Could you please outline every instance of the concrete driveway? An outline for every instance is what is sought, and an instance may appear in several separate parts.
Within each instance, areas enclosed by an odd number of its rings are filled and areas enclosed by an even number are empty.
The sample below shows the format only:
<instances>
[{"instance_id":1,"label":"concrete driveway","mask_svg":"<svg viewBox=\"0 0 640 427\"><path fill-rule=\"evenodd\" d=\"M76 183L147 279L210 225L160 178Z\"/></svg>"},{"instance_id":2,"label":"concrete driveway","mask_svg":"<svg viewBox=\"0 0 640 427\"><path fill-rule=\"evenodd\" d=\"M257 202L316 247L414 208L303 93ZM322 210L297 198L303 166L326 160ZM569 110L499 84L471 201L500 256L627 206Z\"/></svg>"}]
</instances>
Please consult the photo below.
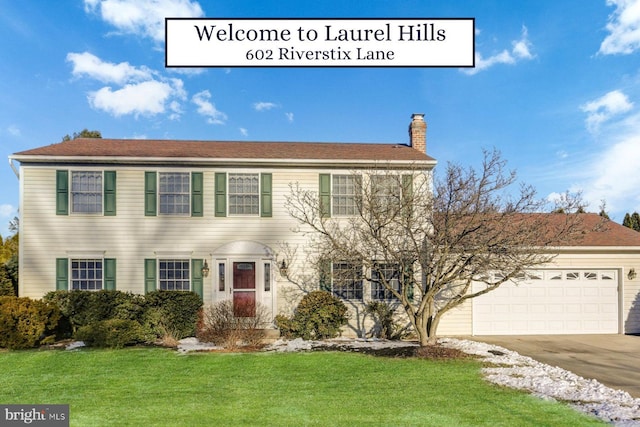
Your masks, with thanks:
<instances>
[{"instance_id":1,"label":"concrete driveway","mask_svg":"<svg viewBox=\"0 0 640 427\"><path fill-rule=\"evenodd\" d=\"M473 336L468 339L497 345L530 357L540 362L565 369L585 378L594 379L609 387L626 391L635 398L640 398L640 336L624 335L535 335L533 336Z\"/></svg>"}]
</instances>

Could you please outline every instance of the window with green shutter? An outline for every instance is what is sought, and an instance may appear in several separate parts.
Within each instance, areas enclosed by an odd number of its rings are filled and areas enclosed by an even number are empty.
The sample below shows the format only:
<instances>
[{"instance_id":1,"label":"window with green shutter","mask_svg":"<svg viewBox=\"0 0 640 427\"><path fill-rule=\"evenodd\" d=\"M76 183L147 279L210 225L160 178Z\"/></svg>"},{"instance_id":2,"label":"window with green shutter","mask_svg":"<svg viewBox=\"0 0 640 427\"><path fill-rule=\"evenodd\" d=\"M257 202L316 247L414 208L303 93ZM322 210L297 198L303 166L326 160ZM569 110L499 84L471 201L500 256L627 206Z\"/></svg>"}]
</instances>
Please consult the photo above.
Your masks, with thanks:
<instances>
[{"instance_id":1,"label":"window with green shutter","mask_svg":"<svg viewBox=\"0 0 640 427\"><path fill-rule=\"evenodd\" d=\"M260 202L261 210L261 217L272 217L272 173L262 173L261 176L261 198Z\"/></svg>"},{"instance_id":2,"label":"window with green shutter","mask_svg":"<svg viewBox=\"0 0 640 427\"><path fill-rule=\"evenodd\" d=\"M326 218L331 216L331 174L319 174L319 194L320 210L321 216Z\"/></svg>"},{"instance_id":3,"label":"window with green shutter","mask_svg":"<svg viewBox=\"0 0 640 427\"><path fill-rule=\"evenodd\" d=\"M116 259L110 258L104 258L104 290L116 290Z\"/></svg>"},{"instance_id":4,"label":"window with green shutter","mask_svg":"<svg viewBox=\"0 0 640 427\"><path fill-rule=\"evenodd\" d=\"M56 258L56 290L69 290L69 279L68 258Z\"/></svg>"},{"instance_id":5,"label":"window with green shutter","mask_svg":"<svg viewBox=\"0 0 640 427\"><path fill-rule=\"evenodd\" d=\"M191 175L191 216L196 217L203 217L203 172L193 172Z\"/></svg>"},{"instance_id":6,"label":"window with green shutter","mask_svg":"<svg viewBox=\"0 0 640 427\"><path fill-rule=\"evenodd\" d=\"M116 171L104 171L104 216L116 216Z\"/></svg>"},{"instance_id":7,"label":"window with green shutter","mask_svg":"<svg viewBox=\"0 0 640 427\"><path fill-rule=\"evenodd\" d=\"M68 170L56 170L56 215L68 215L69 203L69 193L68 174Z\"/></svg>"},{"instance_id":8,"label":"window with green shutter","mask_svg":"<svg viewBox=\"0 0 640 427\"><path fill-rule=\"evenodd\" d=\"M202 270L204 263L204 259L192 259L191 263L192 269L191 278L191 290L199 295L202 300L203 297L203 287L204 281L203 277Z\"/></svg>"},{"instance_id":9,"label":"window with green shutter","mask_svg":"<svg viewBox=\"0 0 640 427\"><path fill-rule=\"evenodd\" d=\"M222 172L223 173L215 173L215 217L226 217L226 173Z\"/></svg>"},{"instance_id":10,"label":"window with green shutter","mask_svg":"<svg viewBox=\"0 0 640 427\"><path fill-rule=\"evenodd\" d=\"M145 294L156 290L156 259L145 259L144 262L145 291Z\"/></svg>"},{"instance_id":11,"label":"window with green shutter","mask_svg":"<svg viewBox=\"0 0 640 427\"><path fill-rule=\"evenodd\" d=\"M145 216L157 216L157 176L156 172L151 172L147 171L145 174Z\"/></svg>"}]
</instances>

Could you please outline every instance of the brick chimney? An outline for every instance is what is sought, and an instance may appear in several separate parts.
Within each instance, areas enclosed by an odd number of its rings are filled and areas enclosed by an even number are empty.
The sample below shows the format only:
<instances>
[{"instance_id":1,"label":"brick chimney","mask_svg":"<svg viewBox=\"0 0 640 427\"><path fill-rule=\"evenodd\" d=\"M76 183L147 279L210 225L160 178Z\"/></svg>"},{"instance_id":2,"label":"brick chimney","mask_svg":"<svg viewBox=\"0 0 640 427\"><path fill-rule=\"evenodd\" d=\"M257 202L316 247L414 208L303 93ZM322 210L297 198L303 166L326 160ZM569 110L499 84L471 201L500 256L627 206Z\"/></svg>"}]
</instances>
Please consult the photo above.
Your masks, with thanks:
<instances>
[{"instance_id":1,"label":"brick chimney","mask_svg":"<svg viewBox=\"0 0 640 427\"><path fill-rule=\"evenodd\" d=\"M426 135L427 125L424 119L424 114L420 113L412 114L412 120L409 126L409 130L410 146L419 151L426 154Z\"/></svg>"}]
</instances>

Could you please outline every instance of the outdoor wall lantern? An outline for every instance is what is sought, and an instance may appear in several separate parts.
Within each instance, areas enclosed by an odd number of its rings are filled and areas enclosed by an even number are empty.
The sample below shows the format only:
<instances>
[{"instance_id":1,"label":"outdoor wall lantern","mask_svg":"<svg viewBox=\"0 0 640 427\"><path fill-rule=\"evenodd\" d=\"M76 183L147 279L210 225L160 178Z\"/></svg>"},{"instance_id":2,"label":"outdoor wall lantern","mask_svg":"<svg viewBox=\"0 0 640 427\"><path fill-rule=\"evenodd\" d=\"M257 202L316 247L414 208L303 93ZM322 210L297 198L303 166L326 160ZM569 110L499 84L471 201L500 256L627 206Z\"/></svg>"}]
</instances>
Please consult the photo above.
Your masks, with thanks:
<instances>
[{"instance_id":1,"label":"outdoor wall lantern","mask_svg":"<svg viewBox=\"0 0 640 427\"><path fill-rule=\"evenodd\" d=\"M204 264L201 270L203 278L204 277L208 277L210 270L210 269L206 260L205 259Z\"/></svg>"},{"instance_id":2,"label":"outdoor wall lantern","mask_svg":"<svg viewBox=\"0 0 640 427\"><path fill-rule=\"evenodd\" d=\"M628 273L627 276L629 280L634 280L636 278L637 274L634 268L631 268Z\"/></svg>"},{"instance_id":3,"label":"outdoor wall lantern","mask_svg":"<svg viewBox=\"0 0 640 427\"><path fill-rule=\"evenodd\" d=\"M279 267L280 274L285 277L287 276L288 271L288 267L285 259L283 259Z\"/></svg>"}]
</instances>

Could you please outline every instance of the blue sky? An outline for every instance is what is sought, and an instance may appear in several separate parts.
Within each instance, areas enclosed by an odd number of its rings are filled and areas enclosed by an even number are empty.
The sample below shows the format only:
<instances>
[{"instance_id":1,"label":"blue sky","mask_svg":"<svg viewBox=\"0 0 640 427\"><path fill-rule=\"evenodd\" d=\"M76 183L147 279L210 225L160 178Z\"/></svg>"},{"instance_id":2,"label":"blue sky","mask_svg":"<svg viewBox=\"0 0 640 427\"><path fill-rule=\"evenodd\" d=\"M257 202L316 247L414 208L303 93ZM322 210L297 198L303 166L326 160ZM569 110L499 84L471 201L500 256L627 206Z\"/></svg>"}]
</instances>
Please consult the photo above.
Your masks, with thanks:
<instances>
[{"instance_id":1,"label":"blue sky","mask_svg":"<svg viewBox=\"0 0 640 427\"><path fill-rule=\"evenodd\" d=\"M625 212L640 210L640 0L434 1L291 1L91 0L29 1L0 0L0 156L61 141L63 136L85 128L101 131L104 137L222 140L367 142L407 143L407 126L412 113L424 113L428 123L427 150L444 167L448 161L477 167L482 148L498 148L521 179L537 188L541 198L568 191L582 190L590 211L597 212L603 198L613 219L621 223ZM164 69L164 20L165 16L247 18L351 18L474 17L476 26L476 68L302 68ZM19 182L7 162L0 169L0 235L7 236L7 222L17 214Z\"/></svg>"}]
</instances>

